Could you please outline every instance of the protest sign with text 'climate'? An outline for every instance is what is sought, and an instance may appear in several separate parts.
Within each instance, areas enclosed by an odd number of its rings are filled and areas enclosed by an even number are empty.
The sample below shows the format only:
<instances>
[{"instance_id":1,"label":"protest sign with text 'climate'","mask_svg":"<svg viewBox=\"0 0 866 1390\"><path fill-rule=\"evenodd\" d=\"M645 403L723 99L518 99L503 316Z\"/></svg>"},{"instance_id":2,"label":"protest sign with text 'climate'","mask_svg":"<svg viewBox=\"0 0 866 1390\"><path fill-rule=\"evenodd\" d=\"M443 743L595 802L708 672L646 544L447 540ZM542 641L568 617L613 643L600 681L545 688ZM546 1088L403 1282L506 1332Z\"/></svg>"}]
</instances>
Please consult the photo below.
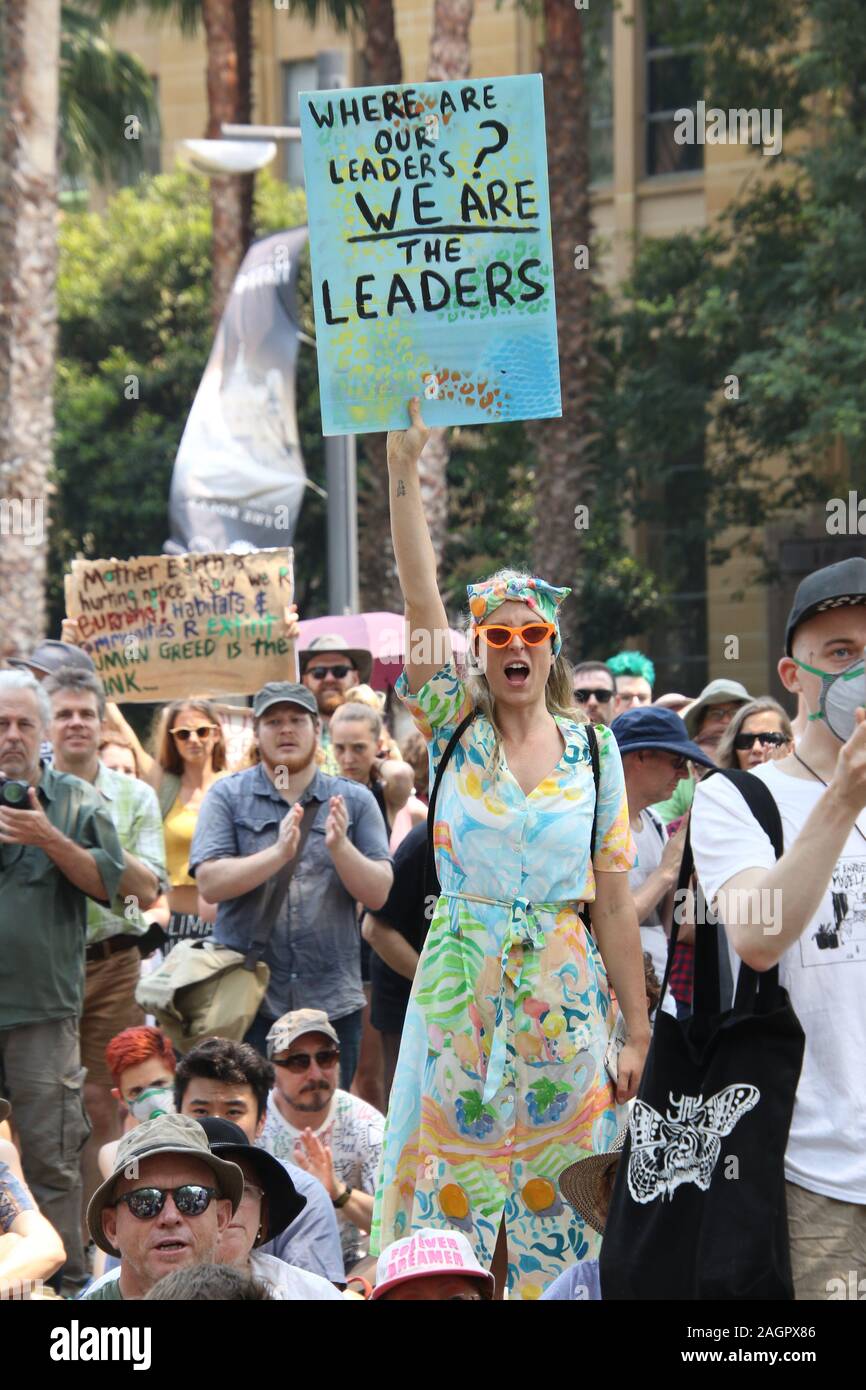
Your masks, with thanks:
<instances>
[{"instance_id":1,"label":"protest sign with text 'climate'","mask_svg":"<svg viewBox=\"0 0 866 1390\"><path fill-rule=\"evenodd\" d=\"M422 397L426 423L440 426L559 416L561 412L542 83L538 75L309 93L300 97L323 429L326 435L403 428L407 423L406 401L414 394Z\"/></svg>"}]
</instances>

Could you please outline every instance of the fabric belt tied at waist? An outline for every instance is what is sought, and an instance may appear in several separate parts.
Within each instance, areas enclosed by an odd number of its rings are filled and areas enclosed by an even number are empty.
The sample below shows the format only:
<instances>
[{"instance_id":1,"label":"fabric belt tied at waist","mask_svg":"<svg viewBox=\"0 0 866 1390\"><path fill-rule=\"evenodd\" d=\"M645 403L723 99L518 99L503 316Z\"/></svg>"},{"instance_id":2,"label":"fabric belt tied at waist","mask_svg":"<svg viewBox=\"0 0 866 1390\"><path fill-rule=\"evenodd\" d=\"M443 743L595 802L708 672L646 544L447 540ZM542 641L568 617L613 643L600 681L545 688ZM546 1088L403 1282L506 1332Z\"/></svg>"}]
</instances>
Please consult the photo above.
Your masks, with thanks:
<instances>
[{"instance_id":1,"label":"fabric belt tied at waist","mask_svg":"<svg viewBox=\"0 0 866 1390\"><path fill-rule=\"evenodd\" d=\"M561 900L553 902L533 902L520 896L512 900L503 900L466 893L443 891L442 896L458 901L479 902L500 907L507 911L508 919L500 959L500 980L496 1002L495 1023L489 1059L485 1067L483 1048L479 1061L485 1080L482 1102L487 1103L492 1100L502 1085L507 1057L507 1033L505 988L507 978L517 989L522 973L523 953L526 949L541 950L545 943L545 933L537 915L538 911L555 913L566 907L577 911L575 900ZM515 947L521 947L521 953L512 959L512 952Z\"/></svg>"}]
</instances>

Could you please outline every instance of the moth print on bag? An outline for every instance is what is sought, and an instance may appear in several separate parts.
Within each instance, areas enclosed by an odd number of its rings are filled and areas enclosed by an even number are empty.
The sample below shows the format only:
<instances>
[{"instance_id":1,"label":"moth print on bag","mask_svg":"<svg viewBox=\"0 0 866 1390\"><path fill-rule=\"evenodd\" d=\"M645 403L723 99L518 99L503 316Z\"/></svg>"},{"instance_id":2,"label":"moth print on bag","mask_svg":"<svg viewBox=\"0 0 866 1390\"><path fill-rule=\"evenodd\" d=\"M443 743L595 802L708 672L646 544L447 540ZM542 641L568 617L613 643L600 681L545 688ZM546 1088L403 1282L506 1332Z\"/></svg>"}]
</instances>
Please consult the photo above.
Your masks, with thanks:
<instances>
[{"instance_id":1,"label":"moth print on bag","mask_svg":"<svg viewBox=\"0 0 866 1390\"><path fill-rule=\"evenodd\" d=\"M641 1100L636 1100L630 1120L631 1148L627 1177L630 1194L637 1203L646 1204L661 1195L671 1197L679 1185L692 1181L703 1191L707 1191L721 1152L720 1139L730 1134L739 1120L759 1102L760 1092L755 1086L734 1084L726 1087L705 1102L702 1096L683 1096L676 1100L671 1092L666 1117Z\"/></svg>"}]
</instances>

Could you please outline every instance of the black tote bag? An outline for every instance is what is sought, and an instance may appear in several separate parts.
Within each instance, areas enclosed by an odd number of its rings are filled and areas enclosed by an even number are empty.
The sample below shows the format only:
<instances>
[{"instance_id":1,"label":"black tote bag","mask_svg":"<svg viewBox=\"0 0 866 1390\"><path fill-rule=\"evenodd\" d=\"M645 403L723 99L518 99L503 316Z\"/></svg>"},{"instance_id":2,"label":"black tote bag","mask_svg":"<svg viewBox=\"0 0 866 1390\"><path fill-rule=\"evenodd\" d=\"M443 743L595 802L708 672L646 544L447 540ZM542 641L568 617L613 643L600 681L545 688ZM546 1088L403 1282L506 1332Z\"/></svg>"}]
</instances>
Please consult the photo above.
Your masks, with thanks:
<instances>
[{"instance_id":1,"label":"black tote bag","mask_svg":"<svg viewBox=\"0 0 866 1390\"><path fill-rule=\"evenodd\" d=\"M718 933L725 930L711 922L696 927L694 1014L683 1021L658 1011L647 1060L618 1168L600 1255L602 1299L754 1300L793 1299L785 1197L784 1158L805 1042L804 1033L778 977L778 967L758 974L741 962L733 1006L720 1012ZM784 850L779 810L765 785L749 773L726 771L771 839L778 859ZM687 836L678 888L688 885L694 863ZM678 929L674 920L662 998L669 978Z\"/></svg>"}]
</instances>

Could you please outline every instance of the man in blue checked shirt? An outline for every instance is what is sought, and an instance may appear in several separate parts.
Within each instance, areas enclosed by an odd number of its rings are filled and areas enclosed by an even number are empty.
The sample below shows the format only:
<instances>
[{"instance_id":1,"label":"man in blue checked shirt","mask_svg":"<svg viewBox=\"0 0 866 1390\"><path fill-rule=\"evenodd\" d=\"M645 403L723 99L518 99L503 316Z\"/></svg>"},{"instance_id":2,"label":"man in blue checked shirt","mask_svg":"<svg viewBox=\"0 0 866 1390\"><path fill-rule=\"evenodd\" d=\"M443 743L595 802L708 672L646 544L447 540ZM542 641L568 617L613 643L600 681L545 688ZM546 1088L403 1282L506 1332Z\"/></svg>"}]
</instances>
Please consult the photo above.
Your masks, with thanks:
<instances>
[{"instance_id":1,"label":"man in blue checked shirt","mask_svg":"<svg viewBox=\"0 0 866 1390\"><path fill-rule=\"evenodd\" d=\"M265 1038L275 1019L300 1007L326 1011L341 1041L341 1088L349 1091L357 1063L365 998L360 975L360 941L356 903L375 911L386 901L393 879L386 830L377 803L368 789L355 782L323 773L316 762L319 716L315 696L303 685L274 681L258 692L253 702L254 732L260 763L222 779L210 788L202 803L190 855L190 870L205 900L219 904L213 940L246 953L268 901L270 880L297 857L297 863L261 957L271 968L268 991L246 1039L265 1054Z\"/></svg>"}]
</instances>

